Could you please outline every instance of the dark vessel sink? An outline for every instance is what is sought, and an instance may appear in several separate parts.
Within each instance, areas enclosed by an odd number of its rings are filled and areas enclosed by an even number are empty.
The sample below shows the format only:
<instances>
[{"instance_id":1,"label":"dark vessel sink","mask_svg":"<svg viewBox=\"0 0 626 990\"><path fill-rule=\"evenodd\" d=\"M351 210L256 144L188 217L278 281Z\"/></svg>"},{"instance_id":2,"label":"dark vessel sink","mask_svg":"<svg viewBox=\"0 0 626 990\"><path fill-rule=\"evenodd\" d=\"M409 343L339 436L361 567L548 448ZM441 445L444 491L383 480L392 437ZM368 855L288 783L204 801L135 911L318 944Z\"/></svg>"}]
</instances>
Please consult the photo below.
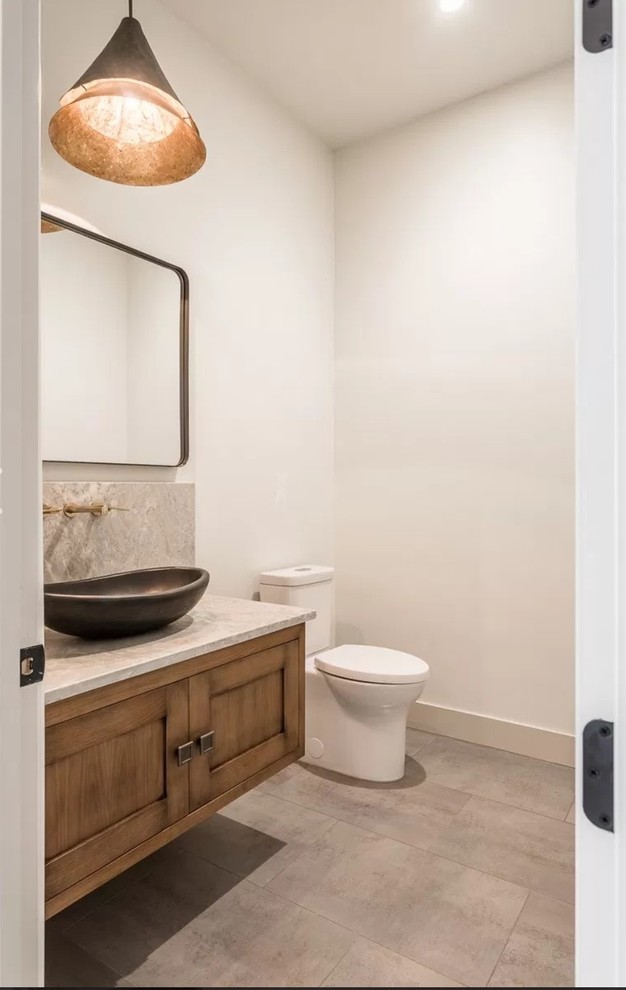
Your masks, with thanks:
<instances>
[{"instance_id":1,"label":"dark vessel sink","mask_svg":"<svg viewBox=\"0 0 626 990\"><path fill-rule=\"evenodd\" d=\"M162 567L125 572L77 581L52 583L44 585L45 624L54 630L87 639L105 639L140 634L165 626L182 617L196 605L205 592L209 582L209 573L201 568L181 567Z\"/></svg>"}]
</instances>

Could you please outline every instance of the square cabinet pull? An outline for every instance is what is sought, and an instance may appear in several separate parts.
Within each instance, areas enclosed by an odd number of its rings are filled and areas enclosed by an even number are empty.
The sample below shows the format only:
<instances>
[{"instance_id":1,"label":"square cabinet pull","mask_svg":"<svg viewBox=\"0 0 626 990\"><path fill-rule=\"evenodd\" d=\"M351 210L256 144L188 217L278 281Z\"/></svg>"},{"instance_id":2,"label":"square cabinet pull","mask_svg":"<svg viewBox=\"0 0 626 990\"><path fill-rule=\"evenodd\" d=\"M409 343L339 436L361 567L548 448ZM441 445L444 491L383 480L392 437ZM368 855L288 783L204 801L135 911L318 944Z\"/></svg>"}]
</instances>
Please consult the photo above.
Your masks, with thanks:
<instances>
[{"instance_id":1,"label":"square cabinet pull","mask_svg":"<svg viewBox=\"0 0 626 990\"><path fill-rule=\"evenodd\" d=\"M200 754L203 755L209 752L213 749L214 731L209 732L204 734L199 737L199 742Z\"/></svg>"},{"instance_id":2,"label":"square cabinet pull","mask_svg":"<svg viewBox=\"0 0 626 990\"><path fill-rule=\"evenodd\" d=\"M190 762L193 756L193 751L194 745L192 741L190 741L177 747L178 765L182 766Z\"/></svg>"}]
</instances>

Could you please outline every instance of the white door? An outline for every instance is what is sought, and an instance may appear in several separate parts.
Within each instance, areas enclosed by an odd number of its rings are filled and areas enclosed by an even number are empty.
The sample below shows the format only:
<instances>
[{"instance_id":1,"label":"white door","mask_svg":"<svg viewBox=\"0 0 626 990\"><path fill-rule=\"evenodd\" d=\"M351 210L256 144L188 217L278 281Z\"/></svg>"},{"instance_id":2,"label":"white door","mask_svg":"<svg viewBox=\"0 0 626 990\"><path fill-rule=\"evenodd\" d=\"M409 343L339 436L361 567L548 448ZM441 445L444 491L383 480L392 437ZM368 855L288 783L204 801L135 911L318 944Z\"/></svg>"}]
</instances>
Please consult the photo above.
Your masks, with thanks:
<instances>
[{"instance_id":1,"label":"white door","mask_svg":"<svg viewBox=\"0 0 626 990\"><path fill-rule=\"evenodd\" d=\"M577 725L578 736L577 847L577 987L626 986L626 704L626 1L613 0L613 25L601 26L601 19L611 13L611 0L576 0L576 71L579 324L578 328L577 455L578 472L577 555ZM615 723L615 801L611 831L594 826L583 813L583 728L594 718ZM598 18L596 31L588 36L587 45L604 37L599 51L585 51L582 28L584 14Z\"/></svg>"},{"instance_id":2,"label":"white door","mask_svg":"<svg viewBox=\"0 0 626 990\"><path fill-rule=\"evenodd\" d=\"M0 468L0 770L0 985L14 987L43 985L43 694L41 683L20 687L20 649L42 643L41 478L39 452L38 367L39 111L39 0L0 0Z\"/></svg>"}]
</instances>

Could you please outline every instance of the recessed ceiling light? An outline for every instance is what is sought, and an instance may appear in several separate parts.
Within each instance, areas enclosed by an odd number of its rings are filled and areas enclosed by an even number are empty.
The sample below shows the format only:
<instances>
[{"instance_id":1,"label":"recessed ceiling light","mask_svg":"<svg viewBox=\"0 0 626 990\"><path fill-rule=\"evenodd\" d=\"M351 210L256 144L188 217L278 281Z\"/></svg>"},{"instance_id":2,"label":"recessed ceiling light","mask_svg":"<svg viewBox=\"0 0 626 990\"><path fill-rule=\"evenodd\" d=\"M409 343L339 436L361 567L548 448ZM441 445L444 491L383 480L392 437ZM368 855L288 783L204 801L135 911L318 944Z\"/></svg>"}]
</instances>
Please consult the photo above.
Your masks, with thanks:
<instances>
[{"instance_id":1,"label":"recessed ceiling light","mask_svg":"<svg viewBox=\"0 0 626 990\"><path fill-rule=\"evenodd\" d=\"M439 7L442 12L446 13L450 13L458 11L464 4L465 0L438 0Z\"/></svg>"}]
</instances>

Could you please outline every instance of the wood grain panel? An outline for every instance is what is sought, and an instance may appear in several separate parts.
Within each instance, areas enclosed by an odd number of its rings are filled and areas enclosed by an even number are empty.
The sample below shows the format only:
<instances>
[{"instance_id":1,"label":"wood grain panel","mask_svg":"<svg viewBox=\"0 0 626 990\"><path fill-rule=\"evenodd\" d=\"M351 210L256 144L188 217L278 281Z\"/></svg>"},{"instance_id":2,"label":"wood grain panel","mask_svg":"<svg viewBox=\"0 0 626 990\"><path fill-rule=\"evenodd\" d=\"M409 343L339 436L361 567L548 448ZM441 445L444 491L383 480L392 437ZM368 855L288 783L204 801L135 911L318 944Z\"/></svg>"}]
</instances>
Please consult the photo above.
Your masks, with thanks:
<instances>
[{"instance_id":1,"label":"wood grain panel","mask_svg":"<svg viewBox=\"0 0 626 990\"><path fill-rule=\"evenodd\" d=\"M215 733L215 742L211 762L212 770L216 768L284 731L284 671L281 669L233 689L213 694L211 700L211 726Z\"/></svg>"},{"instance_id":2,"label":"wood grain panel","mask_svg":"<svg viewBox=\"0 0 626 990\"><path fill-rule=\"evenodd\" d=\"M220 693L234 690L240 687L248 685L256 679L262 678L269 674L283 669L293 653L294 640L286 644L282 644L271 649L263 651L237 662L224 665L211 671L211 680L214 693Z\"/></svg>"},{"instance_id":3,"label":"wood grain panel","mask_svg":"<svg viewBox=\"0 0 626 990\"><path fill-rule=\"evenodd\" d=\"M188 740L188 680L176 683L47 729L46 812L46 897L54 896L188 813L189 780L187 768L178 766L176 748Z\"/></svg>"},{"instance_id":4,"label":"wood grain panel","mask_svg":"<svg viewBox=\"0 0 626 990\"><path fill-rule=\"evenodd\" d=\"M108 707L49 728L46 734L45 759L46 764L50 764L76 753L79 739L81 752L95 745L101 745L128 731L129 726L136 728L166 717L167 709L167 696L165 691L154 691Z\"/></svg>"},{"instance_id":5,"label":"wood grain panel","mask_svg":"<svg viewBox=\"0 0 626 990\"><path fill-rule=\"evenodd\" d=\"M190 807L196 808L216 797L219 793L274 762L298 746L299 728L299 645L297 639L247 658L207 672L190 679L190 736L195 739L209 731L214 731L213 751L193 761L190 767Z\"/></svg>"},{"instance_id":6,"label":"wood grain panel","mask_svg":"<svg viewBox=\"0 0 626 990\"><path fill-rule=\"evenodd\" d=\"M47 900L94 872L151 836L165 829L169 825L166 803L161 801L144 808L47 862L45 876L45 895Z\"/></svg>"},{"instance_id":7,"label":"wood grain panel","mask_svg":"<svg viewBox=\"0 0 626 990\"><path fill-rule=\"evenodd\" d=\"M189 679L183 679L166 687L168 715L166 725L165 767L166 775L168 824L178 820L189 813L189 780L188 765L179 766L177 750L180 745L190 740L189 727Z\"/></svg>"},{"instance_id":8,"label":"wood grain panel","mask_svg":"<svg viewBox=\"0 0 626 990\"><path fill-rule=\"evenodd\" d=\"M241 781L259 772L282 758L288 751L285 735L281 733L270 738L259 745L242 753L237 757L223 764L210 772L210 781L209 800L234 787Z\"/></svg>"},{"instance_id":9,"label":"wood grain panel","mask_svg":"<svg viewBox=\"0 0 626 990\"><path fill-rule=\"evenodd\" d=\"M305 749L305 703L306 653L305 624L299 626L297 631L298 635L297 643L298 655L298 674L297 733L299 754L298 758L304 755Z\"/></svg>"},{"instance_id":10,"label":"wood grain panel","mask_svg":"<svg viewBox=\"0 0 626 990\"><path fill-rule=\"evenodd\" d=\"M163 797L165 784L165 718L147 724L46 765L46 807L45 852L48 860Z\"/></svg>"}]
</instances>

